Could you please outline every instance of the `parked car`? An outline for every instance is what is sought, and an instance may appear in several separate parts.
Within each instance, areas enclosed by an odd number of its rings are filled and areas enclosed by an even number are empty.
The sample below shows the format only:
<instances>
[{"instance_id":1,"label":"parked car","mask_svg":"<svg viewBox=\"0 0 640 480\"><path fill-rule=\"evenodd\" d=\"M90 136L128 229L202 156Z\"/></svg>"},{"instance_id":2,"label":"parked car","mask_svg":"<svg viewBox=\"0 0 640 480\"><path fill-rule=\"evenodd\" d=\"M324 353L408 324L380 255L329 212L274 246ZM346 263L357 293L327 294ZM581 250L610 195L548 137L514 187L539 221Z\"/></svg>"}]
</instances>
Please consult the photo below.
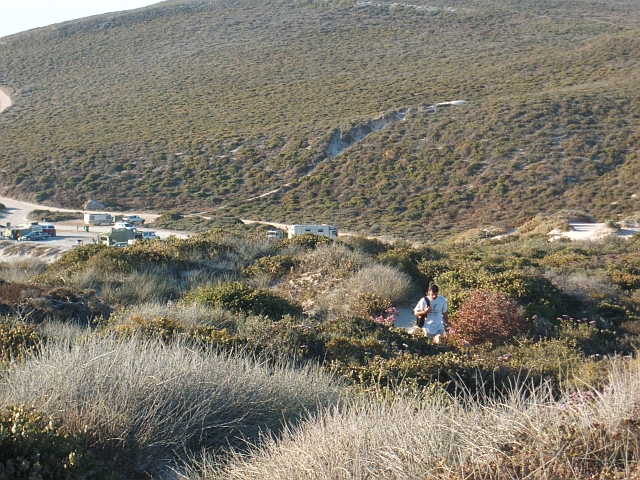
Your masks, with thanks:
<instances>
[{"instance_id":1,"label":"parked car","mask_svg":"<svg viewBox=\"0 0 640 480\"><path fill-rule=\"evenodd\" d=\"M133 224L128 222L119 222L115 223L113 228L116 229L124 229L135 230L136 228L137 227Z\"/></svg>"},{"instance_id":2,"label":"parked car","mask_svg":"<svg viewBox=\"0 0 640 480\"><path fill-rule=\"evenodd\" d=\"M113 247L122 248L126 247L128 245L127 242L117 242L112 244Z\"/></svg>"},{"instance_id":3,"label":"parked car","mask_svg":"<svg viewBox=\"0 0 640 480\"><path fill-rule=\"evenodd\" d=\"M137 215L125 215L122 217L122 221L134 224L144 224L145 220L145 219Z\"/></svg>"},{"instance_id":4,"label":"parked car","mask_svg":"<svg viewBox=\"0 0 640 480\"><path fill-rule=\"evenodd\" d=\"M136 235L136 239L145 240L151 240L159 238L156 234L155 231L138 231Z\"/></svg>"},{"instance_id":5,"label":"parked car","mask_svg":"<svg viewBox=\"0 0 640 480\"><path fill-rule=\"evenodd\" d=\"M45 240L48 236L49 235L43 232L30 232L20 236L18 240L23 241L32 241Z\"/></svg>"}]
</instances>

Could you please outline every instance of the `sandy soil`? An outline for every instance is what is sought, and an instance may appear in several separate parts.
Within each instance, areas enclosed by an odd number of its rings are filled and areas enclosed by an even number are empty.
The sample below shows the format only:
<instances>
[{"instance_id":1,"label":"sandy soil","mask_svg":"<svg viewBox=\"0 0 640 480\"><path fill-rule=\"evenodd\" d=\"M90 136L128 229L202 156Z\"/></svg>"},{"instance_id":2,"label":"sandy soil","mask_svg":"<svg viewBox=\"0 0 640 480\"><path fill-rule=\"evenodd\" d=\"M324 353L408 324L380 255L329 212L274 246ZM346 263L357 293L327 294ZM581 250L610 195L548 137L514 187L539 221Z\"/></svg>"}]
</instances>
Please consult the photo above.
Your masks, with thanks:
<instances>
[{"instance_id":1,"label":"sandy soil","mask_svg":"<svg viewBox=\"0 0 640 480\"><path fill-rule=\"evenodd\" d=\"M635 234L640 233L640 228L634 227L626 227L616 231L617 230L607 228L604 223L574 223L570 225L570 231L564 232L553 231L549 232L549 240L553 241L560 238L568 238L574 240L593 240L600 239L607 236L616 236L624 238L628 238Z\"/></svg>"},{"instance_id":2,"label":"sandy soil","mask_svg":"<svg viewBox=\"0 0 640 480\"><path fill-rule=\"evenodd\" d=\"M0 112L1 112L7 108L12 104L10 97L0 89Z\"/></svg>"}]
</instances>

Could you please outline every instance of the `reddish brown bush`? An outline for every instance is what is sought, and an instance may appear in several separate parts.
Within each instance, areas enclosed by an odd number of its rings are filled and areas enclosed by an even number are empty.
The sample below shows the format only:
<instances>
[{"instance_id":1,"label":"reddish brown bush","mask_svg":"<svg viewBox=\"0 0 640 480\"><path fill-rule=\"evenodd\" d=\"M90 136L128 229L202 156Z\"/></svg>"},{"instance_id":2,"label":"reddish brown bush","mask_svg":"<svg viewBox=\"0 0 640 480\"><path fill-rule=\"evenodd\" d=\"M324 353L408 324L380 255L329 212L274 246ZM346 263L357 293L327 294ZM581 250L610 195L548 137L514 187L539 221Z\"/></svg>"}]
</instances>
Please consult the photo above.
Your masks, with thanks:
<instances>
[{"instance_id":1,"label":"reddish brown bush","mask_svg":"<svg viewBox=\"0 0 640 480\"><path fill-rule=\"evenodd\" d=\"M503 294L476 290L461 304L455 315L451 317L450 323L455 332L455 336L472 344L491 342L495 344L506 343L517 334L523 331L526 326L522 308L517 302Z\"/></svg>"}]
</instances>

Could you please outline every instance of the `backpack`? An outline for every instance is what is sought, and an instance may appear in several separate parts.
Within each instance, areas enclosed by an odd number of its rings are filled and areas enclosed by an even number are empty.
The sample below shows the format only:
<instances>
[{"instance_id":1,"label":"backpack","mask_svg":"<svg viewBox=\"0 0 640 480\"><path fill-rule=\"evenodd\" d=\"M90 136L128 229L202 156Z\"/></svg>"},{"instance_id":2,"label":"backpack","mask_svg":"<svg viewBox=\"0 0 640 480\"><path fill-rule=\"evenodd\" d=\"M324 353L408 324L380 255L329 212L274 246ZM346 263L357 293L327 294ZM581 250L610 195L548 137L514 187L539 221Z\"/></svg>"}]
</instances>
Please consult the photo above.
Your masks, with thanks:
<instances>
[{"instance_id":1,"label":"backpack","mask_svg":"<svg viewBox=\"0 0 640 480\"><path fill-rule=\"evenodd\" d=\"M416 315L416 326L420 328L424 327L425 320L426 318L426 314L424 315ZM430 302L428 298L424 297L425 300L428 308L430 306Z\"/></svg>"}]
</instances>

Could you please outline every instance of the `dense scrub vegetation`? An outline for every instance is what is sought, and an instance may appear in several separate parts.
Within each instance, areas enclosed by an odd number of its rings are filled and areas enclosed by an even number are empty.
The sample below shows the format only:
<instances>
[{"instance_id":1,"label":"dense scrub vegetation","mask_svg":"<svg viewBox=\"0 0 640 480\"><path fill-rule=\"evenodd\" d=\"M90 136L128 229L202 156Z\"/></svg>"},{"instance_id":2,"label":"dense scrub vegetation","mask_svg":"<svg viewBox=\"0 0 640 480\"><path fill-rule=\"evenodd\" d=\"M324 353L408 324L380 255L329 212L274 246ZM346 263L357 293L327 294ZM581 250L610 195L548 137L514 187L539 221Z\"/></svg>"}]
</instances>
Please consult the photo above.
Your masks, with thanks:
<instances>
[{"instance_id":1,"label":"dense scrub vegetation","mask_svg":"<svg viewBox=\"0 0 640 480\"><path fill-rule=\"evenodd\" d=\"M627 240L612 238L595 243L547 242L534 225L562 223L562 216L528 223L516 234L497 240L471 236L425 247L358 237L329 238L305 236L282 240L267 239L262 230L241 226L205 232L186 239L140 242L121 249L92 244L67 251L51 264L2 264L0 341L2 422L20 422L32 433L0 437L11 453L20 445L33 457L50 438L51 454L25 473L66 468L70 478L107 477L146 475L161 479L169 467L187 478L278 478L299 476L295 462L284 470L278 458L294 441L309 459L330 447L335 463L351 471L341 458L356 447L355 431L376 432L377 441L412 452L429 434L442 440L431 454L393 464L393 479L435 471L430 458L452 441L461 451L442 457L451 471L508 473L516 477L535 472L578 472L576 479L608 474L628 477L640 460L637 391L637 363L631 361L640 343L640 274L635 267L640 235ZM416 331L394 327L398 308L411 307L432 281L438 283L450 306L451 330L437 344ZM391 440L403 411L412 411L406 443ZM444 436L422 431L421 424L441 428L455 417L457 427ZM362 457L375 471L379 458ZM335 478L322 467L317 478ZM576 460L576 451L593 452ZM540 456L530 456L531 449L542 449ZM12 453L8 465L21 461Z\"/></svg>"},{"instance_id":2,"label":"dense scrub vegetation","mask_svg":"<svg viewBox=\"0 0 640 480\"><path fill-rule=\"evenodd\" d=\"M636 209L635 180L638 172L639 58L640 19L636 1L569 1L477 2L472 0L399 5L386 2L171 1L140 10L94 17L6 37L0 44L0 84L9 90L14 104L0 116L3 141L0 150L0 189L12 196L78 208L89 198L98 198L108 206L207 212L223 207L227 215L290 223L329 221L343 229L420 235L425 231L463 226L512 225L540 212L575 206L595 213L601 220ZM392 123L333 158L327 154L336 139L347 145L381 112L392 112L408 108L404 121ZM467 104L431 109L437 102L465 99Z\"/></svg>"}]
</instances>

